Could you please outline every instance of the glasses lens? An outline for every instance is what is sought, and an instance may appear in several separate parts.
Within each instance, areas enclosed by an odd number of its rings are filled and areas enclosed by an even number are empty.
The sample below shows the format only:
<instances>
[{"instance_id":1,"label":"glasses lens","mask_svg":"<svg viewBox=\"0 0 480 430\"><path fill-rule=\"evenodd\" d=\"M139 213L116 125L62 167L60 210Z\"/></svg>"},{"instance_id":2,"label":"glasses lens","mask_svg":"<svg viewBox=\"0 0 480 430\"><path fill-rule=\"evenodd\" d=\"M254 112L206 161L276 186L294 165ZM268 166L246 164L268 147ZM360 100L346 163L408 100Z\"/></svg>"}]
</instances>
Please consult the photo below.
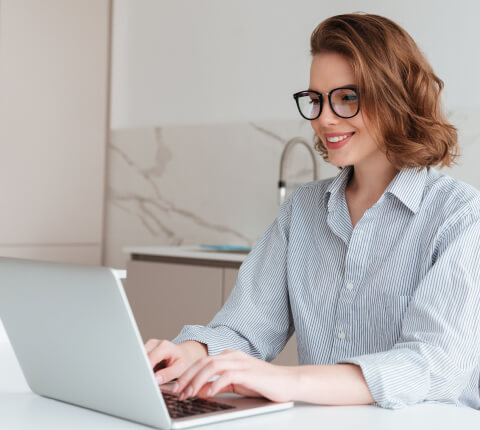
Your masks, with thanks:
<instances>
[{"instance_id":1,"label":"glasses lens","mask_svg":"<svg viewBox=\"0 0 480 430\"><path fill-rule=\"evenodd\" d=\"M358 112L359 107L358 98L356 91L351 89L336 89L331 94L331 100L332 108L339 117L347 118L355 116Z\"/></svg>"},{"instance_id":2,"label":"glasses lens","mask_svg":"<svg viewBox=\"0 0 480 430\"><path fill-rule=\"evenodd\" d=\"M297 98L297 102L298 108L302 116L307 119L314 119L318 117L321 111L322 101L317 94L310 92L302 92Z\"/></svg>"}]
</instances>

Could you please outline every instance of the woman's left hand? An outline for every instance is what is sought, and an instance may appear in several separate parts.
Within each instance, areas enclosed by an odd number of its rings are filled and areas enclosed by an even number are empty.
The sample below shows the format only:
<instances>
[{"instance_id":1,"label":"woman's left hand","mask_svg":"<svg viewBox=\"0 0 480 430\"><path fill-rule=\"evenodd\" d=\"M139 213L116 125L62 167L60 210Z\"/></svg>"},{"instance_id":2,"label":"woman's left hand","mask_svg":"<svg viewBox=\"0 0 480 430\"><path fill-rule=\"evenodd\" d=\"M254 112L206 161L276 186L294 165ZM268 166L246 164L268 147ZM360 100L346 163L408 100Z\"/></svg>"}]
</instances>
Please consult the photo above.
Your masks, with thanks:
<instances>
[{"instance_id":1,"label":"woman's left hand","mask_svg":"<svg viewBox=\"0 0 480 430\"><path fill-rule=\"evenodd\" d=\"M205 397L211 397L224 392L235 393L246 396L255 397L264 397L276 402L292 401L291 390L295 383L295 367L274 365L270 363L260 360L240 351L227 350L219 354L199 359L179 377L173 389L173 393L179 393L181 400L192 396ZM209 382L210 378L219 375L216 380Z\"/></svg>"}]
</instances>

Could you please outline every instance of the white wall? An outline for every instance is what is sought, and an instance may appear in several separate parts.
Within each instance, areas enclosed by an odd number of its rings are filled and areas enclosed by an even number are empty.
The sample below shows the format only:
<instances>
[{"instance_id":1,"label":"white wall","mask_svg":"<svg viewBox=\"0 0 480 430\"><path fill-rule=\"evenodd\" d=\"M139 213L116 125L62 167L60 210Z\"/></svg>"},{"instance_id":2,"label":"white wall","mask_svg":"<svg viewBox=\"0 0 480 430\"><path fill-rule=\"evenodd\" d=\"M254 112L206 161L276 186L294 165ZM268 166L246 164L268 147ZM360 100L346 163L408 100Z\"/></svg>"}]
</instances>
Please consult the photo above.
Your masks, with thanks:
<instances>
[{"instance_id":1,"label":"white wall","mask_svg":"<svg viewBox=\"0 0 480 430\"><path fill-rule=\"evenodd\" d=\"M413 36L446 85L445 98L448 109L467 109L473 106L480 107L480 92L476 84L480 75L480 58L478 54L480 3L474 0L455 2L448 0L404 0L400 1L368 0L363 1L287 0L175 0L114 0L111 127L120 128L190 124L295 119L297 115L291 94L307 86L309 67L309 37L315 26L324 18L339 13L362 11L384 15L398 22Z\"/></svg>"}]
</instances>

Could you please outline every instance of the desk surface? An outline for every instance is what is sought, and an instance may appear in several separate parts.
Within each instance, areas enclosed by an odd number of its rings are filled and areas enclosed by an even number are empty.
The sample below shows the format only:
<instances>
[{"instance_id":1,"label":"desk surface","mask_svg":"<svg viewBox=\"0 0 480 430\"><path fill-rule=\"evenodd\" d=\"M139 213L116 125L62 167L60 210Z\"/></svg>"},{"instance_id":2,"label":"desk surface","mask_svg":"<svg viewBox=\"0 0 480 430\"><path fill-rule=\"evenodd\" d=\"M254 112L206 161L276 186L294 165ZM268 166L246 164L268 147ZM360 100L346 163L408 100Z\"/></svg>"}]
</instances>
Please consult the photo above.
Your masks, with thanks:
<instances>
[{"instance_id":1,"label":"desk surface","mask_svg":"<svg viewBox=\"0 0 480 430\"><path fill-rule=\"evenodd\" d=\"M372 406L338 407L324 407L299 403L292 409L284 411L199 427L199 430L243 429L260 430L273 428L277 430L306 429L316 428L324 430L405 430L428 429L443 430L449 429L476 430L480 429L480 411L439 404L422 404L398 410L387 410ZM103 414L37 396L31 392L27 385L9 343L0 343L0 429L17 430L81 430L144 430L150 428Z\"/></svg>"}]
</instances>

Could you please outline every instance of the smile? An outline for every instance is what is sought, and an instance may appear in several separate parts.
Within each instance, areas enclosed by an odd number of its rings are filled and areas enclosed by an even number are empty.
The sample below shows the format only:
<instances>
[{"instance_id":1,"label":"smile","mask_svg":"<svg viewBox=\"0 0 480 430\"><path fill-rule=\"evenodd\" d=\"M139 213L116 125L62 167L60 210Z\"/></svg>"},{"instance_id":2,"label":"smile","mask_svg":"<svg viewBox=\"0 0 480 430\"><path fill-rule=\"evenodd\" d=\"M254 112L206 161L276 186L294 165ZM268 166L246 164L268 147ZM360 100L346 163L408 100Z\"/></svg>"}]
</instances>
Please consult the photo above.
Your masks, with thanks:
<instances>
[{"instance_id":1,"label":"smile","mask_svg":"<svg viewBox=\"0 0 480 430\"><path fill-rule=\"evenodd\" d=\"M347 144L355 133L354 132L350 132L350 133L341 134L331 135L334 133L328 133L330 134L325 136L326 140L325 143L328 149L330 150L334 150L339 149Z\"/></svg>"},{"instance_id":2,"label":"smile","mask_svg":"<svg viewBox=\"0 0 480 430\"><path fill-rule=\"evenodd\" d=\"M327 137L326 138L328 142L335 143L340 142L349 137L354 134L352 133L354 132L347 134L341 136Z\"/></svg>"}]
</instances>

